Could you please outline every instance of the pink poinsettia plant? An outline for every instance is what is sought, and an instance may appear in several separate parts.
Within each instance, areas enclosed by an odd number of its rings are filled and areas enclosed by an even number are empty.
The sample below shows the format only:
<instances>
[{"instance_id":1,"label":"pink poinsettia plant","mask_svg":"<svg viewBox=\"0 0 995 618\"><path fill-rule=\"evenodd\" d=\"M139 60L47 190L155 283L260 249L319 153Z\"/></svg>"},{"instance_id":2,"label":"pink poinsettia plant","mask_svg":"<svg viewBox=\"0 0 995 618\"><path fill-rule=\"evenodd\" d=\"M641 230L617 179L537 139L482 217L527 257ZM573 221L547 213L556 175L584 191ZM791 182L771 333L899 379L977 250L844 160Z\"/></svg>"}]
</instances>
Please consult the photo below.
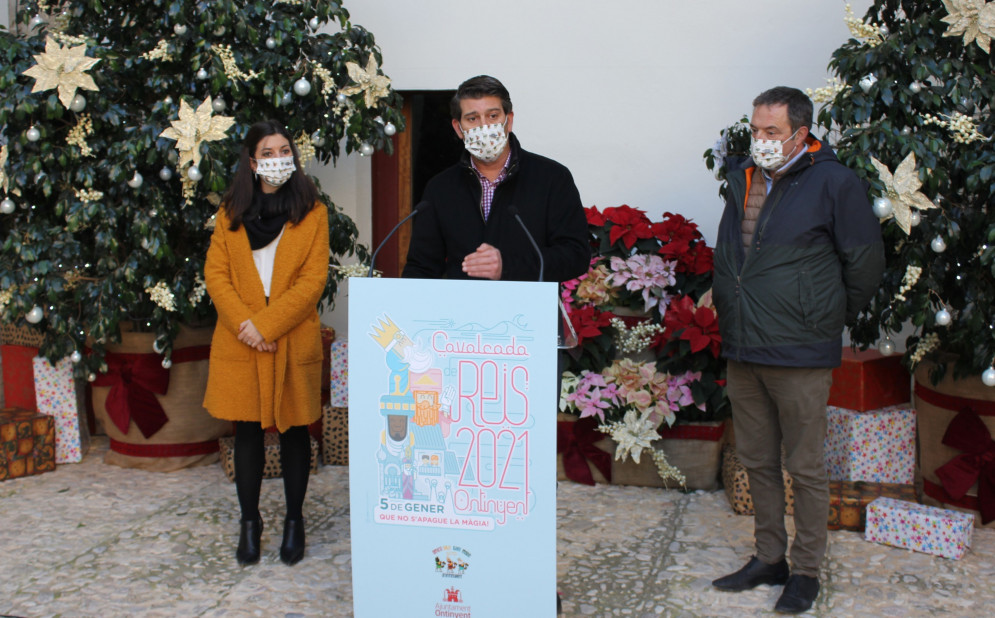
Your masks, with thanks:
<instances>
[{"instance_id":1,"label":"pink poinsettia plant","mask_svg":"<svg viewBox=\"0 0 995 618\"><path fill-rule=\"evenodd\" d=\"M693 222L680 215L665 212L661 221L652 221L644 211L626 205L600 210L596 207L586 208L593 254L588 272L562 285L561 296L578 339L578 346L571 351L571 362L563 377L560 410L584 417L595 417L605 426L621 423L627 419L648 431L682 422L720 420L729 413L724 390L724 363L720 358L721 340L711 299L712 251Z\"/></svg>"}]
</instances>

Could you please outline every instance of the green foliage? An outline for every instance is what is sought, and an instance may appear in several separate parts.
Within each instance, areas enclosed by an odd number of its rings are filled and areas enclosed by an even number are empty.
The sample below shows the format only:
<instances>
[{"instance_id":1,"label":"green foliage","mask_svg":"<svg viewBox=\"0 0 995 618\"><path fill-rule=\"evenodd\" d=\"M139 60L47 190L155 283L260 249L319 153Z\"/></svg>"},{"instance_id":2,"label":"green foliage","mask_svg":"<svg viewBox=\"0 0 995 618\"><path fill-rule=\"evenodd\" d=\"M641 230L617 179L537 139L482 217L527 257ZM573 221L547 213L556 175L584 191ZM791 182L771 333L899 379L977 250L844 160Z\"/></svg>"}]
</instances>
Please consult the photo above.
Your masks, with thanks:
<instances>
[{"instance_id":1,"label":"green foliage","mask_svg":"<svg viewBox=\"0 0 995 618\"><path fill-rule=\"evenodd\" d=\"M818 124L837 136L839 159L869 182L871 198L882 194L883 185L869 159L874 156L893 171L910 152L915 153L922 193L940 207L921 212L921 223L907 236L891 218L882 222L888 265L880 291L850 330L852 340L863 347L875 343L883 333L897 332L908 322L916 329L907 342L906 362L913 368L919 359L913 355L923 338L937 336L940 344L924 356L939 362L956 357L954 375L978 374L991 365L995 354L995 248L995 212L990 210L995 194L995 153L990 138L995 132L991 106L995 96L995 57L959 36L945 36L947 11L941 1L879 0L870 8L863 21L886 25L887 33L882 43L874 47L852 38L834 53L829 68L848 85L818 113ZM968 116L987 140L961 143L949 128L925 122L925 114L945 118L957 113ZM899 295L909 266L923 269L913 288ZM949 326L936 326L934 314L945 306L955 318ZM933 238L941 236L948 248L940 254L930 248ZM857 84L870 73L878 79L866 92Z\"/></svg>"},{"instance_id":2,"label":"green foliage","mask_svg":"<svg viewBox=\"0 0 995 618\"><path fill-rule=\"evenodd\" d=\"M16 34L0 30L0 143L7 146L10 155L3 169L10 181L6 195L17 204L14 213L0 216L0 298L6 299L2 319L17 323L34 305L45 309L45 318L36 327L46 335L41 352L54 360L89 345L95 351L79 366L80 373L99 370L105 343L117 341L122 323L154 333L167 358L180 324L210 323L216 318L208 297L202 293L203 264L219 199L235 170L242 139L253 122L271 117L284 123L298 142L312 137L316 160L326 164L366 143L389 152L392 144L384 129L388 122L403 130L400 95L389 90L369 108L362 92L347 94L340 91L356 85L347 70L347 62L365 68L371 53L380 65L383 59L371 33L350 22L348 12L336 1L212 0L145 0L140 2L72 0L58 5L59 14L45 15L34 1L21 2ZM85 41L87 57L100 59L88 72L100 90L77 90L87 101L80 113L64 108L55 90L31 93L36 80L21 73L38 63L33 56L45 52L46 38L54 34L66 46L78 44L65 36ZM235 119L223 139L200 144L202 179L183 192L185 169L177 169L177 141L160 136L177 119L181 100L195 109L208 97L225 102L212 113ZM347 255L369 258L354 222L322 194L330 212L331 265ZM163 282L174 298L175 311L155 304L146 289ZM94 131L84 139L91 155L66 140L87 115ZM330 305L337 290L337 277L331 275L321 303ZM229 70L218 51L228 46L236 66L246 77ZM312 84L309 94L295 95L292 85L302 77ZM169 57L148 59L161 40ZM140 188L127 184L137 171L144 178ZM40 13L47 23L31 29L31 18ZM33 126L42 136L33 142L26 137ZM91 200L79 192L100 192Z\"/></svg>"}]
</instances>

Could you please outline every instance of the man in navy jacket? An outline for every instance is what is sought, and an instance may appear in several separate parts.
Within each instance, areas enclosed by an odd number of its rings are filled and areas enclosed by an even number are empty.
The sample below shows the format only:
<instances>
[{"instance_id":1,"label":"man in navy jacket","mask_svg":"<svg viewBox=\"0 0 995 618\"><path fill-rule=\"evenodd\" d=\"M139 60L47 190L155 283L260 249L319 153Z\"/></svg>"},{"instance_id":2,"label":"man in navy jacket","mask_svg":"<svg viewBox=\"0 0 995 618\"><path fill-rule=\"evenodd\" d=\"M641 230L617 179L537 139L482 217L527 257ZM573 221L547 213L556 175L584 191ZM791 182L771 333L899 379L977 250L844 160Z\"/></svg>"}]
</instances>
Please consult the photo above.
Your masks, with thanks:
<instances>
[{"instance_id":1,"label":"man in navy jacket","mask_svg":"<svg viewBox=\"0 0 995 618\"><path fill-rule=\"evenodd\" d=\"M727 390L732 406L737 453L746 468L755 510L755 555L740 571L713 581L714 587L734 591L750 589L762 584L786 585L774 609L788 614L809 610L819 591L818 572L826 550L829 497L824 455L826 410L833 368L840 364L844 323L855 318L877 290L885 266L880 227L858 177L839 162L829 146L809 135L813 110L811 101L798 89L779 87L763 92L753 101L751 159L744 168L730 172L727 199L716 244L713 296L723 340L723 356L728 359ZM781 468L782 445L785 465L793 479L795 538L790 549L791 569L784 558L788 549L784 521L785 501Z\"/></svg>"}]
</instances>

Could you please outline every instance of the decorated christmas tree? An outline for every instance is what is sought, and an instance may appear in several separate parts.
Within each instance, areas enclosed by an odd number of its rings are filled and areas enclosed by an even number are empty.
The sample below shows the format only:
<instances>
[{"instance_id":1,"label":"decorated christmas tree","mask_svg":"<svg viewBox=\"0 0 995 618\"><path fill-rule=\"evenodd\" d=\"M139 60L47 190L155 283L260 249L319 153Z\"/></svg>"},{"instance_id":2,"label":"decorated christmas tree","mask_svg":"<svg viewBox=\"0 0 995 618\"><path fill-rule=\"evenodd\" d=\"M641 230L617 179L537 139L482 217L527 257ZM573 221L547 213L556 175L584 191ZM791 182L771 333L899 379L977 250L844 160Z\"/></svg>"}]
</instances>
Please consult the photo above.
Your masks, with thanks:
<instances>
[{"instance_id":1,"label":"decorated christmas tree","mask_svg":"<svg viewBox=\"0 0 995 618\"><path fill-rule=\"evenodd\" d=\"M906 341L905 363L912 369L926 358L937 363L936 380L952 367L955 377L981 374L988 385L995 385L995 182L995 123L991 110L995 96L995 61L990 42L995 33L995 3L982 0L877 0L860 20L846 8L852 38L835 51L829 66L836 76L828 86L809 93L822 106L817 119L837 148L840 160L868 181L875 211L881 218L888 265L881 288L849 333L859 346L877 345L883 353L895 352L894 335L913 329Z\"/></svg>"},{"instance_id":2,"label":"decorated christmas tree","mask_svg":"<svg viewBox=\"0 0 995 618\"><path fill-rule=\"evenodd\" d=\"M333 161L343 149L369 155L377 148L390 149L390 136L403 127L399 98L378 68L383 59L371 33L350 22L348 12L333 0L152 0L110 2L105 0L29 1L20 3L16 26L0 33L0 214L0 321L31 325L45 336L41 353L54 360L71 355L82 375L101 371L105 344L118 341L122 326L156 333L155 349L168 367L172 343L182 324L211 324L215 316L203 284L203 264L215 213L234 170L243 136L254 122L269 118L280 120L294 137L303 163ZM330 213L331 265L347 254L366 259L366 248L357 243L356 224L322 196ZM333 302L338 270L333 269L322 301Z\"/></svg>"}]
</instances>

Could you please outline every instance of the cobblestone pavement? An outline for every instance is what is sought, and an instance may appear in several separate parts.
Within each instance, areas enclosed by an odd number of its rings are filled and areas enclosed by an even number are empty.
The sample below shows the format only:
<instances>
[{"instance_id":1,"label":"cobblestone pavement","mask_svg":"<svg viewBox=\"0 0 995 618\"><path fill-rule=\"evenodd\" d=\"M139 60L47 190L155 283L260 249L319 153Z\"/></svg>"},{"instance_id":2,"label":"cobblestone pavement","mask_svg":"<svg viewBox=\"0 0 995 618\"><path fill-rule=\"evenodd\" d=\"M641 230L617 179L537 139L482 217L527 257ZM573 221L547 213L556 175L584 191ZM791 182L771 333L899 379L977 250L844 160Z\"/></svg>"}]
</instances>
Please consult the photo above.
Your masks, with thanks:
<instances>
[{"instance_id":1,"label":"cobblestone pavement","mask_svg":"<svg viewBox=\"0 0 995 618\"><path fill-rule=\"evenodd\" d=\"M234 560L238 516L234 488L217 465L164 474L124 469L102 463L107 440L100 437L81 464L59 466L55 472L0 483L0 616L352 616L347 469L325 466L312 478L305 510L308 527L308 553L300 564L289 568L278 560L283 500L280 480L264 481L261 511L264 517L263 560L243 569ZM623 486L587 486L566 482L558 487L558 580L566 616L720 616L769 615L781 588L764 586L749 592L725 593L711 589L711 579L740 568L752 551L752 518L734 515L722 491L689 493ZM823 591L809 616L979 616L995 605L995 530L975 530L973 549L959 562L868 543L857 532L833 532L822 578Z\"/></svg>"}]
</instances>

